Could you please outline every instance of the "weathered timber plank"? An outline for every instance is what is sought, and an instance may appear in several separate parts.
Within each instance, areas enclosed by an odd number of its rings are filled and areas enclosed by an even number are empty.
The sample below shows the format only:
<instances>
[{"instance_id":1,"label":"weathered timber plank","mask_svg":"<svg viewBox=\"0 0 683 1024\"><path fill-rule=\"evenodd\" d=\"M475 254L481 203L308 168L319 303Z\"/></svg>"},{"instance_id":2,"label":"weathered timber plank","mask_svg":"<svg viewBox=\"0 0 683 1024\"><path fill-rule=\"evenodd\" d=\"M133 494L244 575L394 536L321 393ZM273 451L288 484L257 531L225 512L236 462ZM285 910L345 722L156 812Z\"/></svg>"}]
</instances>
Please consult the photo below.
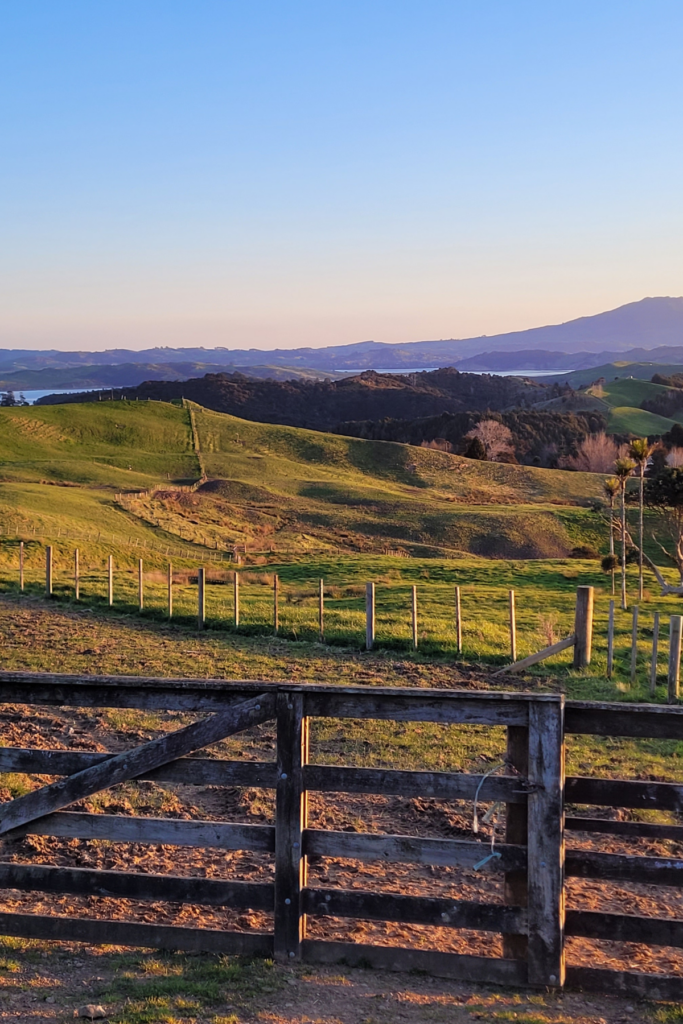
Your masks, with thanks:
<instances>
[{"instance_id":1,"label":"weathered timber plank","mask_svg":"<svg viewBox=\"0 0 683 1024\"><path fill-rule=\"evenodd\" d=\"M506 666L493 673L494 676L499 676L506 673L514 673L522 671L567 649L575 645L575 637L573 633L572 635L523 659Z\"/></svg>"},{"instance_id":2,"label":"weathered timber plank","mask_svg":"<svg viewBox=\"0 0 683 1024\"><path fill-rule=\"evenodd\" d=\"M18 798L0 807L0 835L72 803L122 782L135 778L141 774L266 720L274 715L275 696L262 694L231 709L224 711L172 733L115 756L106 761Z\"/></svg>"},{"instance_id":3,"label":"weathered timber plank","mask_svg":"<svg viewBox=\"0 0 683 1024\"><path fill-rule=\"evenodd\" d=\"M159 900L219 906L246 907L271 911L273 904L273 886L265 883L238 882L213 879L77 868L58 867L34 864L0 862L0 887L6 889L33 890L48 892L98 896L115 896L137 900Z\"/></svg>"},{"instance_id":4,"label":"weathered timber plank","mask_svg":"<svg viewBox=\"0 0 683 1024\"><path fill-rule=\"evenodd\" d=\"M180 950L191 952L210 952L237 955L270 957L273 950L272 935L266 933L222 931L126 922L115 920L75 918L29 914L0 913L0 934L33 939L82 942L86 943Z\"/></svg>"},{"instance_id":5,"label":"weathered timber plank","mask_svg":"<svg viewBox=\"0 0 683 1024\"><path fill-rule=\"evenodd\" d=\"M506 759L507 764L506 773L516 781L518 790L522 780L513 778L518 772L525 780L528 774L528 728L508 727L507 732ZM505 819L505 842L513 844L527 845L528 833L528 805L506 802ZM504 893L506 905L527 907L528 897L527 870L504 873ZM521 932L512 930L503 934L503 958L515 960L527 960L528 928Z\"/></svg>"},{"instance_id":6,"label":"weathered timber plank","mask_svg":"<svg viewBox=\"0 0 683 1024\"><path fill-rule=\"evenodd\" d=\"M566 782L565 799L567 803L608 806L612 807L651 808L683 812L683 785L669 783L603 779L584 777L567 777Z\"/></svg>"},{"instance_id":7,"label":"weathered timber plank","mask_svg":"<svg viewBox=\"0 0 683 1024\"><path fill-rule=\"evenodd\" d=\"M183 757L151 771L136 777L140 780L197 785L216 785L264 788L276 788L276 762L238 761L193 757ZM15 772L54 776L71 775L117 756L112 753L97 753L81 751L0 747L0 772Z\"/></svg>"},{"instance_id":8,"label":"weathered timber plank","mask_svg":"<svg viewBox=\"0 0 683 1024\"><path fill-rule=\"evenodd\" d=\"M419 971L434 976L475 982L505 985L525 985L527 981L527 966L525 962L442 952L434 950L412 949L318 940L303 940L303 958L306 962L330 964L340 964L401 972Z\"/></svg>"},{"instance_id":9,"label":"weathered timber plank","mask_svg":"<svg viewBox=\"0 0 683 1024\"><path fill-rule=\"evenodd\" d=\"M633 942L662 946L683 947L683 921L679 920L664 919L586 911L568 910L566 917L566 934L576 936L601 939L610 941Z\"/></svg>"},{"instance_id":10,"label":"weathered timber plank","mask_svg":"<svg viewBox=\"0 0 683 1024\"><path fill-rule=\"evenodd\" d=\"M55 812L7 834L6 839L12 839L28 834L87 839L102 839L124 843L131 842L200 847L216 847L228 850L248 850L272 853L275 847L275 830L273 826L194 820L186 820L72 812Z\"/></svg>"},{"instance_id":11,"label":"weathered timber plank","mask_svg":"<svg viewBox=\"0 0 683 1024\"><path fill-rule=\"evenodd\" d=\"M663 858L645 857L567 850L565 871L567 876L606 879L676 886L683 886L683 860L672 858Z\"/></svg>"},{"instance_id":12,"label":"weathered timber plank","mask_svg":"<svg viewBox=\"0 0 683 1024\"><path fill-rule=\"evenodd\" d=\"M362 860L383 860L389 862L415 862L446 866L457 866L472 868L490 853L490 845L485 842L422 838L408 836L341 832L306 829L304 833L304 852L311 856L339 857ZM526 848L501 843L495 847L499 857L492 859L483 867L482 871L503 871L525 869L527 862Z\"/></svg>"},{"instance_id":13,"label":"weathered timber plank","mask_svg":"<svg viewBox=\"0 0 683 1024\"><path fill-rule=\"evenodd\" d=\"M308 889L304 890L304 905L306 912L311 915L393 921L417 924L500 932L504 930L511 930L522 933L527 930L527 914L524 908L420 896L415 896L359 890Z\"/></svg>"},{"instance_id":14,"label":"weathered timber plank","mask_svg":"<svg viewBox=\"0 0 683 1024\"><path fill-rule=\"evenodd\" d=\"M402 721L424 721L448 724L459 723L494 725L526 725L528 720L528 703L496 694L497 699L482 701L476 696L458 694L457 700L447 691L435 696L419 689L413 690L409 696L379 696L373 688L361 694L346 694L338 688L333 688L332 692L318 693L306 693L306 713L312 717L355 718Z\"/></svg>"},{"instance_id":15,"label":"weathered timber plank","mask_svg":"<svg viewBox=\"0 0 683 1024\"><path fill-rule=\"evenodd\" d=\"M628 836L636 838L670 839L683 842L683 826L654 824L649 822L629 821L618 821L585 817L574 816L565 818L565 831L581 831Z\"/></svg>"},{"instance_id":16,"label":"weathered timber plank","mask_svg":"<svg viewBox=\"0 0 683 1024\"><path fill-rule=\"evenodd\" d=\"M409 796L426 796L449 800L473 800L482 779L481 775L457 773L350 768L333 766L309 765L304 768L304 783L307 790L327 792L352 792ZM483 781L479 795L480 802L503 801L514 803L526 803L527 795L520 778L490 776Z\"/></svg>"},{"instance_id":17,"label":"weathered timber plank","mask_svg":"<svg viewBox=\"0 0 683 1024\"><path fill-rule=\"evenodd\" d=\"M592 702L567 701L565 707L565 729L567 733L599 735L683 739L683 708L675 707L656 706L649 704L626 704Z\"/></svg>"},{"instance_id":18,"label":"weathered timber plank","mask_svg":"<svg viewBox=\"0 0 683 1024\"><path fill-rule=\"evenodd\" d=\"M568 967L566 973L566 985L570 988L612 994L617 994L650 1000L683 1001L683 977L612 970L599 968Z\"/></svg>"},{"instance_id":19,"label":"weathered timber plank","mask_svg":"<svg viewBox=\"0 0 683 1024\"><path fill-rule=\"evenodd\" d=\"M276 959L285 962L295 962L301 960L301 943L305 935L305 914L303 910L302 892L306 884L307 865L302 836L307 823L307 796L303 782L303 769L308 759L309 741L309 723L304 714L304 699L302 694L279 693L277 699L277 760L278 776L276 792L275 904L274 945Z\"/></svg>"},{"instance_id":20,"label":"weathered timber plank","mask_svg":"<svg viewBox=\"0 0 683 1024\"><path fill-rule=\"evenodd\" d=\"M528 975L530 984L561 987L564 983L564 836L563 832L564 746L564 699L560 696L555 703L532 704L529 709L529 734L528 777L530 788L528 803Z\"/></svg>"}]
</instances>

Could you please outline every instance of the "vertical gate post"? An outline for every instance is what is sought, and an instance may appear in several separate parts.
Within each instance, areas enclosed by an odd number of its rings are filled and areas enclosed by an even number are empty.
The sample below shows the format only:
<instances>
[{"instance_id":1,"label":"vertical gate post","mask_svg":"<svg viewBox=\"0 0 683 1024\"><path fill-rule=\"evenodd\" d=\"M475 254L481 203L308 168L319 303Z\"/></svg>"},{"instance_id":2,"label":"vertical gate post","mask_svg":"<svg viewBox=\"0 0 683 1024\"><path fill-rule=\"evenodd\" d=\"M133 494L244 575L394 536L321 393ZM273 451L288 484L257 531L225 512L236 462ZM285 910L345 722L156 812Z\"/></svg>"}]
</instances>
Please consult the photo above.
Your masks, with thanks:
<instances>
[{"instance_id":1,"label":"vertical gate post","mask_svg":"<svg viewBox=\"0 0 683 1024\"><path fill-rule=\"evenodd\" d=\"M51 597L53 590L53 551L52 546L46 546L46 595Z\"/></svg>"},{"instance_id":2,"label":"vertical gate post","mask_svg":"<svg viewBox=\"0 0 683 1024\"><path fill-rule=\"evenodd\" d=\"M509 726L507 730L507 746L506 759L508 766L508 774L519 774L526 779L528 775L528 728L519 726ZM510 804L506 805L506 826L505 839L506 843L526 845L528 829L528 810L526 804ZM504 881L505 901L508 905L526 907L528 899L527 871L522 871L505 872ZM503 934L503 954L505 958L524 960L527 955L527 936L522 934Z\"/></svg>"},{"instance_id":3,"label":"vertical gate post","mask_svg":"<svg viewBox=\"0 0 683 1024\"><path fill-rule=\"evenodd\" d=\"M593 586L579 586L577 590L575 620L575 638L573 667L577 669L586 667L591 663L593 620L594 590Z\"/></svg>"},{"instance_id":4,"label":"vertical gate post","mask_svg":"<svg viewBox=\"0 0 683 1024\"><path fill-rule=\"evenodd\" d=\"M280 693L277 697L277 756L275 878L274 947L275 958L282 962L295 962L301 959L301 944L305 936L306 918L302 909L302 891L306 886L307 862L302 850L303 831L307 824L307 795L303 783L303 767L307 763L309 749L308 720L304 715L304 695L295 693Z\"/></svg>"},{"instance_id":5,"label":"vertical gate post","mask_svg":"<svg viewBox=\"0 0 683 1024\"><path fill-rule=\"evenodd\" d=\"M529 708L528 885L528 979L530 984L562 988L565 980L564 947L564 924L565 910L564 877L564 696L531 700Z\"/></svg>"},{"instance_id":6,"label":"vertical gate post","mask_svg":"<svg viewBox=\"0 0 683 1024\"><path fill-rule=\"evenodd\" d=\"M375 635L375 585L372 581L366 584L366 650L372 650L374 645Z\"/></svg>"},{"instance_id":7,"label":"vertical gate post","mask_svg":"<svg viewBox=\"0 0 683 1024\"><path fill-rule=\"evenodd\" d=\"M675 615L670 617L670 636L669 653L668 676L668 702L673 704L679 697L679 691L681 648L683 617Z\"/></svg>"},{"instance_id":8,"label":"vertical gate post","mask_svg":"<svg viewBox=\"0 0 683 1024\"><path fill-rule=\"evenodd\" d=\"M205 568L202 567L198 569L198 629L203 630L205 623L205 612L206 590Z\"/></svg>"}]
</instances>

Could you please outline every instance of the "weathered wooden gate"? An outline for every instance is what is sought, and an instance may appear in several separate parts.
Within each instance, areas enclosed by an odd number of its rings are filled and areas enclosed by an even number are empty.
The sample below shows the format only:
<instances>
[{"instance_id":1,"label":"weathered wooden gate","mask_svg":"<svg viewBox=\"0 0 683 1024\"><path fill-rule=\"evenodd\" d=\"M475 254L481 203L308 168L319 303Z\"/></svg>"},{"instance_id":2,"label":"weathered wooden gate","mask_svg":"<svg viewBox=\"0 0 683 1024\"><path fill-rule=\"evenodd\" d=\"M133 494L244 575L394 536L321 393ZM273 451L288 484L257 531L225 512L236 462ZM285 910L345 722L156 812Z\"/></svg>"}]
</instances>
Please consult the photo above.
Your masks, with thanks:
<instances>
[{"instance_id":1,"label":"weathered wooden gate","mask_svg":"<svg viewBox=\"0 0 683 1024\"><path fill-rule=\"evenodd\" d=\"M0 806L0 835L26 834L256 851L273 856L273 884L0 861L0 888L263 910L272 914L273 931L233 931L26 913L0 913L0 934L51 939L275 956L281 960L357 964L403 970L417 969L442 976L503 984L561 987L565 984L681 997L681 980L636 973L564 967L564 935L683 945L683 922L564 910L565 876L658 881L669 886L683 883L683 862L578 851L564 855L564 799L578 805L658 806L683 811L683 787L671 784L564 777L564 732L683 738L683 709L582 704L553 695L127 678L58 676L0 672L0 704L175 710L208 718L120 755L73 750L0 748L0 771L60 776L61 780ZM506 775L342 767L309 763L309 722L317 717L506 727L508 736ZM506 838L493 849L476 835L468 840L325 830L309 826L307 796L313 792L419 796L455 801L501 802L507 806ZM130 778L172 784L255 787L276 791L275 824L263 825L72 812L62 809L87 795ZM307 864L314 857L463 867L504 876L505 903L309 885ZM503 957L479 956L429 949L350 943L308 937L308 920L318 915L500 933L503 937ZM271 719L277 722L277 760L271 763L191 755L227 736ZM682 838L683 828L571 816L565 825L569 830L617 831Z\"/></svg>"}]
</instances>

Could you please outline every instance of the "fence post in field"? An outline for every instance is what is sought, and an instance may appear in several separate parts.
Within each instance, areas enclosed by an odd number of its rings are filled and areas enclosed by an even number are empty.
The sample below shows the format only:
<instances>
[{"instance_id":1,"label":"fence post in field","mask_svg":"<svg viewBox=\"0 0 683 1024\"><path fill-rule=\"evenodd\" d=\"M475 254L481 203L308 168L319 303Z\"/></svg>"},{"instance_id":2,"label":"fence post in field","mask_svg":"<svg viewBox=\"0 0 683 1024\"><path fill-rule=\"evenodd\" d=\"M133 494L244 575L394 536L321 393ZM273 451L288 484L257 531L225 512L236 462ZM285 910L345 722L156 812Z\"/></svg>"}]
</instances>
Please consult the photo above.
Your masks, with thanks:
<instances>
[{"instance_id":1,"label":"fence post in field","mask_svg":"<svg viewBox=\"0 0 683 1024\"><path fill-rule=\"evenodd\" d=\"M46 546L46 595L51 597L53 590L53 550L52 546Z\"/></svg>"},{"instance_id":2,"label":"fence post in field","mask_svg":"<svg viewBox=\"0 0 683 1024\"><path fill-rule=\"evenodd\" d=\"M670 636L669 655L668 678L668 699L669 703L675 702L679 696L680 665L681 651L681 642L683 618L677 615L670 618Z\"/></svg>"},{"instance_id":3,"label":"fence post in field","mask_svg":"<svg viewBox=\"0 0 683 1024\"><path fill-rule=\"evenodd\" d=\"M461 604L460 586L455 586L455 615L456 637L456 646L458 655L462 653L462 627Z\"/></svg>"},{"instance_id":4,"label":"fence post in field","mask_svg":"<svg viewBox=\"0 0 683 1024\"><path fill-rule=\"evenodd\" d=\"M565 982L564 940L564 696L553 699L531 702L529 706L528 837L528 984L561 988Z\"/></svg>"},{"instance_id":5,"label":"fence post in field","mask_svg":"<svg viewBox=\"0 0 683 1024\"><path fill-rule=\"evenodd\" d=\"M322 642L324 638L324 583L323 579L319 579L318 602L319 633L319 640Z\"/></svg>"},{"instance_id":6,"label":"fence post in field","mask_svg":"<svg viewBox=\"0 0 683 1024\"><path fill-rule=\"evenodd\" d=\"M107 586L108 604L111 608L113 604L113 555L108 555L108 571Z\"/></svg>"},{"instance_id":7,"label":"fence post in field","mask_svg":"<svg viewBox=\"0 0 683 1024\"><path fill-rule=\"evenodd\" d=\"M656 693L657 667L659 631L659 612L654 613L653 631L652 652L650 672L650 694L653 698Z\"/></svg>"},{"instance_id":8,"label":"fence post in field","mask_svg":"<svg viewBox=\"0 0 683 1024\"><path fill-rule=\"evenodd\" d=\"M609 607L608 627L607 650L607 678L612 679L613 669L614 639L614 618L615 604L614 600L610 600Z\"/></svg>"},{"instance_id":9,"label":"fence post in field","mask_svg":"<svg viewBox=\"0 0 683 1024\"><path fill-rule=\"evenodd\" d=\"M205 569L202 567L198 569L198 630L204 629L205 621Z\"/></svg>"},{"instance_id":10,"label":"fence post in field","mask_svg":"<svg viewBox=\"0 0 683 1024\"><path fill-rule=\"evenodd\" d=\"M172 564L169 561L167 573L167 592L168 614L169 619L171 619L173 614L173 571Z\"/></svg>"},{"instance_id":11,"label":"fence post in field","mask_svg":"<svg viewBox=\"0 0 683 1024\"><path fill-rule=\"evenodd\" d=\"M239 587L240 585L239 574L236 570L233 575L234 608L234 624L235 628L239 627L240 619L240 594Z\"/></svg>"},{"instance_id":12,"label":"fence post in field","mask_svg":"<svg viewBox=\"0 0 683 1024\"><path fill-rule=\"evenodd\" d=\"M514 590L509 590L509 614L510 636L511 658L513 663L517 661L517 647L516 624L515 601L515 594Z\"/></svg>"},{"instance_id":13,"label":"fence post in field","mask_svg":"<svg viewBox=\"0 0 683 1024\"><path fill-rule=\"evenodd\" d=\"M630 671L630 682L634 683L636 678L637 664L637 645L638 631L639 605L633 606L632 617L632 635Z\"/></svg>"},{"instance_id":14,"label":"fence post in field","mask_svg":"<svg viewBox=\"0 0 683 1024\"><path fill-rule=\"evenodd\" d=\"M274 632L277 636L279 629L279 577L276 573L273 578L273 618Z\"/></svg>"},{"instance_id":15,"label":"fence post in field","mask_svg":"<svg viewBox=\"0 0 683 1024\"><path fill-rule=\"evenodd\" d=\"M594 590L593 586L578 586L577 591L575 618L575 636L573 668L586 668L591 663L593 622Z\"/></svg>"},{"instance_id":16,"label":"fence post in field","mask_svg":"<svg viewBox=\"0 0 683 1024\"><path fill-rule=\"evenodd\" d=\"M366 650L372 650L375 638L375 585L373 581L366 583Z\"/></svg>"},{"instance_id":17,"label":"fence post in field","mask_svg":"<svg viewBox=\"0 0 683 1024\"><path fill-rule=\"evenodd\" d=\"M19 557L20 561L19 570L19 574L20 590L23 591L24 589L24 542L20 540L19 551Z\"/></svg>"},{"instance_id":18,"label":"fence post in field","mask_svg":"<svg viewBox=\"0 0 683 1024\"><path fill-rule=\"evenodd\" d=\"M417 588L413 584L411 592L411 613L412 639L413 649L417 651L418 645L418 622L417 599Z\"/></svg>"},{"instance_id":19,"label":"fence post in field","mask_svg":"<svg viewBox=\"0 0 683 1024\"><path fill-rule=\"evenodd\" d=\"M281 693L277 697L277 765L275 865L274 936L274 956L279 962L293 963L301 959L301 945L306 929L306 919L302 906L302 892L306 886L307 860L302 853L302 834L307 825L307 795L303 783L303 770L308 761L309 747L308 719L303 715L304 699L303 694Z\"/></svg>"},{"instance_id":20,"label":"fence post in field","mask_svg":"<svg viewBox=\"0 0 683 1024\"><path fill-rule=\"evenodd\" d=\"M142 611L144 607L144 578L143 559L139 559L138 572L139 610Z\"/></svg>"},{"instance_id":21,"label":"fence post in field","mask_svg":"<svg viewBox=\"0 0 683 1024\"><path fill-rule=\"evenodd\" d=\"M520 775L525 779L528 774L528 728L521 726L508 726L506 760L508 775ZM526 803L506 803L506 824L505 839L506 843L526 845L528 829L528 809ZM514 906L526 906L528 895L527 871L520 870L504 873L504 896L506 904ZM526 960L528 940L526 934L503 934L503 956L508 959Z\"/></svg>"}]
</instances>

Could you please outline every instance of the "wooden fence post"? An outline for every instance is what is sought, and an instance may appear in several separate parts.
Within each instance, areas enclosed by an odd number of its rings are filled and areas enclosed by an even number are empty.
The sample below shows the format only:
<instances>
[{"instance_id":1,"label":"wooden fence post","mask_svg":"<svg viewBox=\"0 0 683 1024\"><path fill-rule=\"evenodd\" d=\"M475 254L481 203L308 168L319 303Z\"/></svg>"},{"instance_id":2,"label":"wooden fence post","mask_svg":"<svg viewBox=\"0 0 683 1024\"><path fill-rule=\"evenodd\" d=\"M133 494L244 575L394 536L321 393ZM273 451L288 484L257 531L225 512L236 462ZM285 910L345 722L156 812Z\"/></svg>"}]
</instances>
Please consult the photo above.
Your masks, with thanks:
<instances>
[{"instance_id":1,"label":"wooden fence post","mask_svg":"<svg viewBox=\"0 0 683 1024\"><path fill-rule=\"evenodd\" d=\"M564 947L564 724L564 696L552 699L536 700L529 703L528 840L528 980L530 984L562 988L565 980Z\"/></svg>"},{"instance_id":2,"label":"wooden fence post","mask_svg":"<svg viewBox=\"0 0 683 1024\"><path fill-rule=\"evenodd\" d=\"M516 625L515 602L515 594L514 590L509 590L509 614L511 659L513 663L517 661L517 646Z\"/></svg>"},{"instance_id":3,"label":"wooden fence post","mask_svg":"<svg viewBox=\"0 0 683 1024\"><path fill-rule=\"evenodd\" d=\"M233 575L233 585L234 607L234 627L238 629L240 622L240 594L239 587L240 585L239 574L236 570Z\"/></svg>"},{"instance_id":4,"label":"wooden fence post","mask_svg":"<svg viewBox=\"0 0 683 1024\"><path fill-rule=\"evenodd\" d=\"M413 649L417 651L418 645L418 624L417 601L417 588L413 584L411 594L411 616Z\"/></svg>"},{"instance_id":5,"label":"wooden fence post","mask_svg":"<svg viewBox=\"0 0 683 1024\"><path fill-rule=\"evenodd\" d=\"M507 750L506 754L507 774L526 778L528 774L528 728L520 726L508 726L507 731ZM528 829L528 810L526 804L508 803L506 807L506 826L505 839L506 843L526 845ZM504 891L505 901L508 905L526 907L528 898L527 871L506 872L504 878ZM526 959L528 942L526 934L503 934L503 955L506 959Z\"/></svg>"},{"instance_id":6,"label":"wooden fence post","mask_svg":"<svg viewBox=\"0 0 683 1024\"><path fill-rule=\"evenodd\" d=\"M46 595L51 596L53 592L53 550L52 546L46 546Z\"/></svg>"},{"instance_id":7,"label":"wooden fence post","mask_svg":"<svg viewBox=\"0 0 683 1024\"><path fill-rule=\"evenodd\" d=\"M653 632L652 651L650 674L650 694L653 698L656 694L657 670L658 646L659 632L660 612L654 612Z\"/></svg>"},{"instance_id":8,"label":"wooden fence post","mask_svg":"<svg viewBox=\"0 0 683 1024\"><path fill-rule=\"evenodd\" d=\"M80 596L80 576L79 553L79 549L74 549L74 592L75 600L79 602Z\"/></svg>"},{"instance_id":9,"label":"wooden fence post","mask_svg":"<svg viewBox=\"0 0 683 1024\"><path fill-rule=\"evenodd\" d=\"M323 579L319 579L318 604L319 632L319 639L321 643L324 638L324 583Z\"/></svg>"},{"instance_id":10,"label":"wooden fence post","mask_svg":"<svg viewBox=\"0 0 683 1024\"><path fill-rule=\"evenodd\" d=\"M670 617L670 637L669 654L668 677L668 699L669 703L675 702L679 696L680 665L681 651L681 642L683 619L681 616L675 615Z\"/></svg>"},{"instance_id":11,"label":"wooden fence post","mask_svg":"<svg viewBox=\"0 0 683 1024\"><path fill-rule=\"evenodd\" d=\"M455 613L456 641L457 653L462 655L462 628L461 605L461 601L460 586L455 586Z\"/></svg>"},{"instance_id":12,"label":"wooden fence post","mask_svg":"<svg viewBox=\"0 0 683 1024\"><path fill-rule=\"evenodd\" d=\"M201 566L198 570L198 629L203 630L205 623L205 569Z\"/></svg>"},{"instance_id":13,"label":"wooden fence post","mask_svg":"<svg viewBox=\"0 0 683 1024\"><path fill-rule=\"evenodd\" d=\"M107 581L107 589L108 605L113 607L113 556L109 554L107 568L108 572Z\"/></svg>"},{"instance_id":14,"label":"wooden fence post","mask_svg":"<svg viewBox=\"0 0 683 1024\"><path fill-rule=\"evenodd\" d=\"M366 585L366 650L372 650L375 638L375 584L369 581Z\"/></svg>"},{"instance_id":15,"label":"wooden fence post","mask_svg":"<svg viewBox=\"0 0 683 1024\"><path fill-rule=\"evenodd\" d=\"M302 890L306 887L307 861L302 852L302 834L307 824L307 795L303 783L303 769L309 759L308 720L304 715L304 695L295 693L279 693L277 697L277 774L276 797L275 882L274 949L276 960L291 963L301 959L301 943L305 936L306 920L302 906Z\"/></svg>"},{"instance_id":16,"label":"wooden fence post","mask_svg":"<svg viewBox=\"0 0 683 1024\"><path fill-rule=\"evenodd\" d=\"M639 605L634 605L632 612L632 640L631 651L630 674L630 680L631 684L635 683L637 667L637 647L638 629Z\"/></svg>"},{"instance_id":17,"label":"wooden fence post","mask_svg":"<svg viewBox=\"0 0 683 1024\"><path fill-rule=\"evenodd\" d=\"M607 678L611 680L613 673L614 636L614 618L615 604L614 600L610 600L609 607L608 627L607 650Z\"/></svg>"},{"instance_id":18,"label":"wooden fence post","mask_svg":"<svg viewBox=\"0 0 683 1024\"><path fill-rule=\"evenodd\" d=\"M168 614L169 619L171 619L173 615L173 571L172 564L169 561L167 573L167 592Z\"/></svg>"},{"instance_id":19,"label":"wooden fence post","mask_svg":"<svg viewBox=\"0 0 683 1024\"><path fill-rule=\"evenodd\" d=\"M587 667L591 663L592 643L594 595L594 588L590 586L578 586L577 591L575 621L575 639L573 668L578 669Z\"/></svg>"},{"instance_id":20,"label":"wooden fence post","mask_svg":"<svg viewBox=\"0 0 683 1024\"><path fill-rule=\"evenodd\" d=\"M273 580L273 616L274 632L277 636L279 629L279 579L278 575L274 575Z\"/></svg>"},{"instance_id":21,"label":"wooden fence post","mask_svg":"<svg viewBox=\"0 0 683 1024\"><path fill-rule=\"evenodd\" d=\"M138 571L139 611L142 612L144 605L144 577L143 560L139 559Z\"/></svg>"},{"instance_id":22,"label":"wooden fence post","mask_svg":"<svg viewBox=\"0 0 683 1024\"><path fill-rule=\"evenodd\" d=\"M19 551L19 560L20 558L19 574L20 590L23 591L24 589L24 542L20 540Z\"/></svg>"}]
</instances>

